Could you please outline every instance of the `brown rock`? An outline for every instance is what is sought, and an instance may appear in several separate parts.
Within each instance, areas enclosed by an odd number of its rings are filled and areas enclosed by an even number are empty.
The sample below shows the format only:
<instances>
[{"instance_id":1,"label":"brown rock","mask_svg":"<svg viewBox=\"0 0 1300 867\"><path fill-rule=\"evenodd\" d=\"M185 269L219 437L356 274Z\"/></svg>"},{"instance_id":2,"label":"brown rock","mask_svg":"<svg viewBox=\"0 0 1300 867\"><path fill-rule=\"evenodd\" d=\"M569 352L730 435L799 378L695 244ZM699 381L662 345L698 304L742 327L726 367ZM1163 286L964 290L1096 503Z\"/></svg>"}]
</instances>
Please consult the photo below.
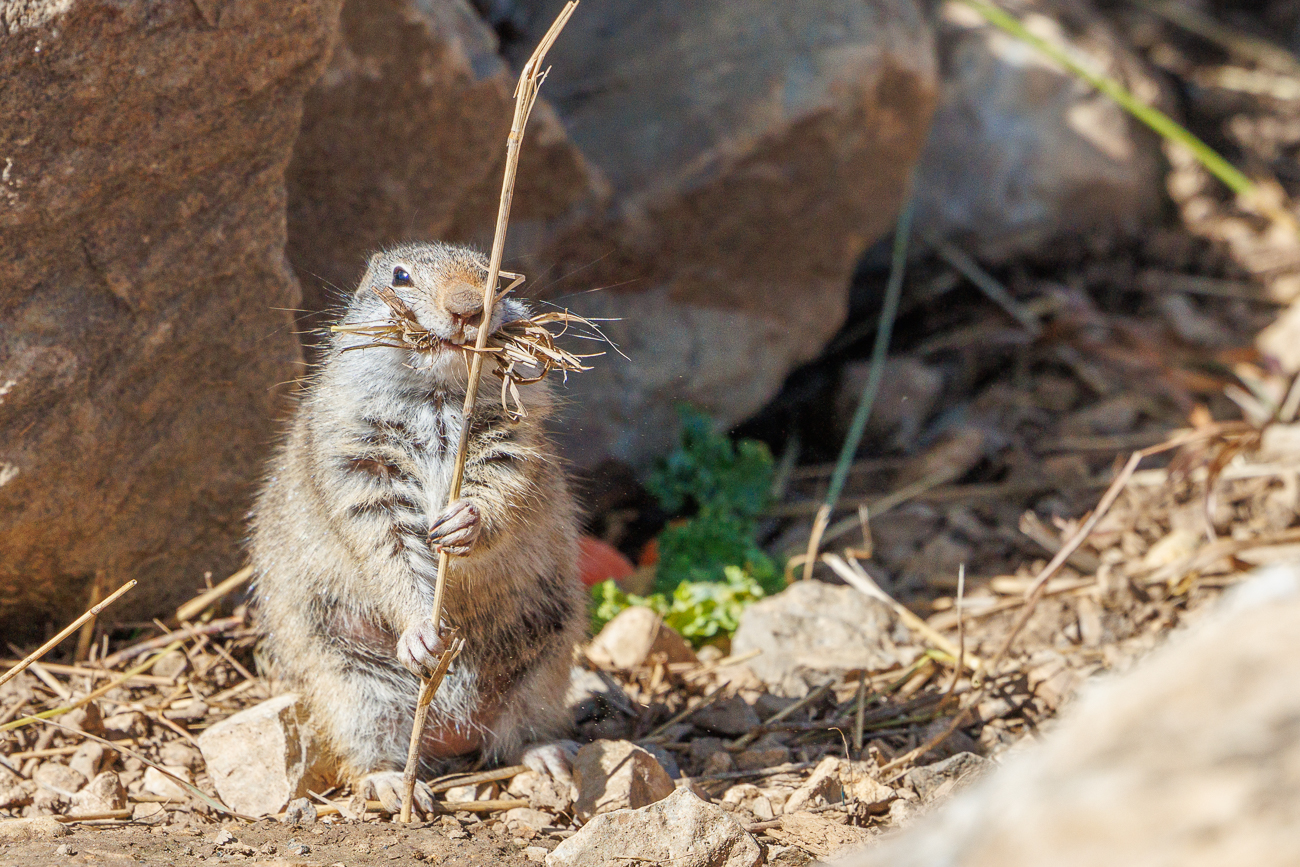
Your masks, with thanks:
<instances>
[{"instance_id":1,"label":"brown rock","mask_svg":"<svg viewBox=\"0 0 1300 867\"><path fill-rule=\"evenodd\" d=\"M696 659L689 645L676 631L664 624L662 618L651 609L641 606L632 606L621 612L608 623L592 641L586 651L588 658L597 665L624 670L629 670L640 665L653 654L664 653L667 662L690 662Z\"/></svg>"},{"instance_id":2,"label":"brown rock","mask_svg":"<svg viewBox=\"0 0 1300 867\"><path fill-rule=\"evenodd\" d=\"M893 228L909 167L920 153L937 97L937 70L930 28L915 0L843 0L773 4L760 0L701 0L691 3L609 0L580 8L550 54L554 70L545 87L573 140L613 186L612 207L575 224L538 248L532 270L559 278L549 293L577 293L596 286L607 290L565 299L584 315L622 318L604 326L631 361L609 354L592 371L570 379L574 419L565 442L578 459L592 463L607 454L636 464L668 449L676 427L675 401L688 400L706 408L724 428L752 414L771 398L792 368L817 355L845 319L851 272L864 248ZM548 26L561 0L536 4L529 44Z\"/></svg>"},{"instance_id":3,"label":"brown rock","mask_svg":"<svg viewBox=\"0 0 1300 867\"><path fill-rule=\"evenodd\" d=\"M287 694L266 701L219 722L204 731L197 740L210 777L222 801L234 810L252 816L261 816L279 812L293 799L307 796L310 788L319 791L327 773L320 750L313 747L305 708L297 695Z\"/></svg>"},{"instance_id":4,"label":"brown rock","mask_svg":"<svg viewBox=\"0 0 1300 867\"><path fill-rule=\"evenodd\" d=\"M573 763L573 775L578 791L574 812L579 820L587 822L593 815L629 808L635 809L646 806L666 797L674 791L674 783L650 752L627 741L597 741L580 749Z\"/></svg>"},{"instance_id":5,"label":"brown rock","mask_svg":"<svg viewBox=\"0 0 1300 867\"><path fill-rule=\"evenodd\" d=\"M1051 863L1058 867L1245 864L1272 867L1300 863L1300 744L1295 735L1300 712L1300 658L1277 650L1289 646L1300 627L1300 568L1276 567L1238 588L1221 611L1197 623L1123 676L1099 682L1074 703L1039 746L1017 754L966 792L900 834L865 852L853 865L899 867L1018 867Z\"/></svg>"},{"instance_id":6,"label":"brown rock","mask_svg":"<svg viewBox=\"0 0 1300 867\"><path fill-rule=\"evenodd\" d=\"M574 835L561 843L545 860L546 867L599 867L619 863L671 864L675 867L754 867L762 862L762 853L754 839L721 807L707 803L685 788L680 788L662 800L638 810L621 810L596 816Z\"/></svg>"},{"instance_id":7,"label":"brown rock","mask_svg":"<svg viewBox=\"0 0 1300 867\"><path fill-rule=\"evenodd\" d=\"M342 293L352 292L371 252L386 245L416 238L474 242L486 249L491 243L504 164L506 137L511 124L516 76L496 53L496 37L463 0L424 3L417 0L345 0L340 35L324 74L305 99L302 128L287 175L289 194L288 253L303 286L306 308L317 312L337 306ZM511 243L527 243L542 227L601 194L602 184L577 152L543 97L529 121L511 214Z\"/></svg>"},{"instance_id":8,"label":"brown rock","mask_svg":"<svg viewBox=\"0 0 1300 867\"><path fill-rule=\"evenodd\" d=\"M992 763L980 756L969 752L963 752L933 764L912 769L904 777L904 781L914 789L922 802L928 802L945 796L972 784L986 771L990 768Z\"/></svg>"},{"instance_id":9,"label":"brown rock","mask_svg":"<svg viewBox=\"0 0 1300 867\"><path fill-rule=\"evenodd\" d=\"M140 584L111 611L118 619L161 613L191 595L204 570L220 576L237 565L251 478L258 476L272 431L278 384L294 379L300 357L287 311L298 305L299 289L284 261L284 169L298 129L301 95L320 72L337 17L339 0L154 4L145 0L33 0L0 8L0 242L0 401L0 631L13 639L84 610L88 582L101 569L117 583L129 574Z\"/></svg>"},{"instance_id":10,"label":"brown rock","mask_svg":"<svg viewBox=\"0 0 1300 867\"><path fill-rule=\"evenodd\" d=\"M809 779L792 794L784 806L785 813L794 813L822 804L840 801L844 795L841 779L841 766L842 760L832 756L827 756L817 765Z\"/></svg>"}]
</instances>

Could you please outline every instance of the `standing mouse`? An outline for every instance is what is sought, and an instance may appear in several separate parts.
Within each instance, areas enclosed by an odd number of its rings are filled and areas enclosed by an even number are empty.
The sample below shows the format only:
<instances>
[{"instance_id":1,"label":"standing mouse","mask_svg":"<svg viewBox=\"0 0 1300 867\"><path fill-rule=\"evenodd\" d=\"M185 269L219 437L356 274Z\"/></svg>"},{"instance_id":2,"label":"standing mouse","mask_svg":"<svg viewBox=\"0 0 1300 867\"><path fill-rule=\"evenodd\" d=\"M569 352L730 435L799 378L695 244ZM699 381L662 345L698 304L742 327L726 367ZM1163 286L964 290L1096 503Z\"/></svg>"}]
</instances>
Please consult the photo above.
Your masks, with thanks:
<instances>
[{"instance_id":1,"label":"standing mouse","mask_svg":"<svg viewBox=\"0 0 1300 867\"><path fill-rule=\"evenodd\" d=\"M429 334L419 348L374 345L360 333L337 332L306 387L286 438L275 454L251 515L251 559L260 629L272 669L306 699L316 729L338 764L339 776L396 813L421 675L433 667L453 626L466 642L434 699L421 746L422 771L427 774L472 757L515 762L567 779L568 765L560 736L569 724L564 703L574 647L584 630L585 600L577 576L578 513L544 425L553 404L546 381L519 386L528 415L516 423L486 393L472 413L461 499L447 505L468 378L464 350L482 325L482 289L489 267L481 253L445 244L407 244L373 256L341 322L346 326L387 322L393 314L379 294L395 293ZM441 630L431 614L440 549L451 554ZM530 315L522 303L509 297L493 305L490 328ZM414 805L429 812L433 796L421 782Z\"/></svg>"}]
</instances>

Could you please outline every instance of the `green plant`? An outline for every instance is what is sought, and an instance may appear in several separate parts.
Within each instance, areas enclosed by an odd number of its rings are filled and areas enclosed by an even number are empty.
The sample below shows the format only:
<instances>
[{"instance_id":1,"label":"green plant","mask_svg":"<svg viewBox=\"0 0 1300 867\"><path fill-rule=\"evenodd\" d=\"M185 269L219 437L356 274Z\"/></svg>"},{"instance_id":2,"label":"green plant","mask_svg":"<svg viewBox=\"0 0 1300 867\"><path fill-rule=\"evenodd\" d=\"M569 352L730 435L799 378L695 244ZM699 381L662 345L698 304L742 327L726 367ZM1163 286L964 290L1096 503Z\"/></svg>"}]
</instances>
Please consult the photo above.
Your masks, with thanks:
<instances>
[{"instance_id":1,"label":"green plant","mask_svg":"<svg viewBox=\"0 0 1300 867\"><path fill-rule=\"evenodd\" d=\"M726 582L726 567L739 567L769 593L782 587L780 569L755 543L758 518L768 501L774 469L773 458L764 443L746 439L735 441L714 431L709 417L684 404L677 409L681 420L681 443L650 476L646 485L665 509L674 513L693 507L694 517L664 530L658 539L659 553L655 590L665 594L674 593L682 582Z\"/></svg>"},{"instance_id":2,"label":"green plant","mask_svg":"<svg viewBox=\"0 0 1300 867\"><path fill-rule=\"evenodd\" d=\"M741 612L751 603L765 596L763 589L753 577L737 566L727 566L722 581L695 582L683 581L669 594L657 592L645 597L624 593L611 579L592 587L592 616L593 630L597 631L624 609L638 605L650 608L663 617L664 622L697 647L729 634L737 628Z\"/></svg>"}]
</instances>

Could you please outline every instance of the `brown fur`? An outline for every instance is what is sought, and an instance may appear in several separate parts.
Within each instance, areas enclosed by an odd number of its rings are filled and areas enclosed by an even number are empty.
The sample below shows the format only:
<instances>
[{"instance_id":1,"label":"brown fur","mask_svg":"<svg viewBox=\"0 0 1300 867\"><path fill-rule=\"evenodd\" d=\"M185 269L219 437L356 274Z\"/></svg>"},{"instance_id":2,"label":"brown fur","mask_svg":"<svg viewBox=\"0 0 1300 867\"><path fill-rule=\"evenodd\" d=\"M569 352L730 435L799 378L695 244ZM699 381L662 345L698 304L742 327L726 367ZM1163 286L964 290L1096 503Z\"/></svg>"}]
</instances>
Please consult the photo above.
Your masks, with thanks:
<instances>
[{"instance_id":1,"label":"brown fur","mask_svg":"<svg viewBox=\"0 0 1300 867\"><path fill-rule=\"evenodd\" d=\"M349 780L404 766L419 680L394 657L398 637L428 621L438 565L426 533L445 506L459 434L466 377L462 353L447 347L428 354L393 348L344 349L367 342L361 335L337 334L307 389L252 512L251 556L263 643L277 672L308 700L314 721ZM555 738L567 725L563 704L574 644L581 634L585 607L576 574L577 513L544 426L552 404L545 382L524 389L527 418L511 424L488 386L473 415L462 495L478 507L482 531L469 555L451 557L443 621L458 628L467 643L432 704L423 757L428 770L445 765L469 747L490 760L516 760L527 746ZM482 285L487 268L482 256L460 247L411 244L375 255L343 319L346 323L380 322L390 315L374 289L391 285L427 329L454 343L474 341L481 305L470 303L465 289ZM521 303L509 299L495 308L492 326L528 314ZM409 273L413 286L393 277L396 267Z\"/></svg>"}]
</instances>

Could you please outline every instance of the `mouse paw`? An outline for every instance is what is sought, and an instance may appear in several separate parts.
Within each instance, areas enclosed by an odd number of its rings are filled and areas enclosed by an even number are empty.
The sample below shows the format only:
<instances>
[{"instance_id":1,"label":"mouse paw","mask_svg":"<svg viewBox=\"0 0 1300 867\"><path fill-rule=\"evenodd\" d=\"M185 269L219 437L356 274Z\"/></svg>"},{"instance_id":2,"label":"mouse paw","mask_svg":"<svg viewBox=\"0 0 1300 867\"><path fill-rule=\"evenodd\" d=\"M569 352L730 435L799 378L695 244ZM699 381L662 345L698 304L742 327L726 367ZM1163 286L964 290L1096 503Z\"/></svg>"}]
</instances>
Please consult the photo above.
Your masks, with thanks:
<instances>
[{"instance_id":1,"label":"mouse paw","mask_svg":"<svg viewBox=\"0 0 1300 867\"><path fill-rule=\"evenodd\" d=\"M554 742L533 745L524 752L519 761L530 770L549 776L559 782L572 784L572 765L580 745L572 740L560 740Z\"/></svg>"},{"instance_id":2,"label":"mouse paw","mask_svg":"<svg viewBox=\"0 0 1300 867\"><path fill-rule=\"evenodd\" d=\"M445 631L436 626L431 619L426 619L406 628L397 641L396 656L399 662L410 671L420 677L428 677L434 670L447 645L444 635Z\"/></svg>"},{"instance_id":3,"label":"mouse paw","mask_svg":"<svg viewBox=\"0 0 1300 867\"><path fill-rule=\"evenodd\" d=\"M367 800L378 800L385 811L397 816L401 811L403 787L403 773L399 771L383 771L366 775L359 782L357 788ZM413 810L427 816L434 811L434 800L432 792L425 782L416 780L413 796Z\"/></svg>"},{"instance_id":4,"label":"mouse paw","mask_svg":"<svg viewBox=\"0 0 1300 867\"><path fill-rule=\"evenodd\" d=\"M445 551L454 555L464 555L469 553L480 535L481 525L479 509L471 500L460 499L450 504L433 522L428 533L428 542L435 552Z\"/></svg>"}]
</instances>

